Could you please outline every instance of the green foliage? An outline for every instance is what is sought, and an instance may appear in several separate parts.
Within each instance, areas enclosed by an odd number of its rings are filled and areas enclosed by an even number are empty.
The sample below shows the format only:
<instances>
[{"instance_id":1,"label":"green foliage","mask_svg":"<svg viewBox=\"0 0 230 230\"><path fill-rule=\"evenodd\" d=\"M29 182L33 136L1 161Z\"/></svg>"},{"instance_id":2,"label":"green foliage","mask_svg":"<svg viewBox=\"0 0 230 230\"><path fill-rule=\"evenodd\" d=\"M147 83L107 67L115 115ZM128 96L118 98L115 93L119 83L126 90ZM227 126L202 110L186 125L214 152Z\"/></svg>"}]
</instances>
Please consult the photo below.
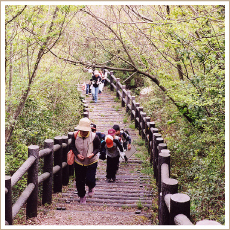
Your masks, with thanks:
<instances>
[{"instance_id":1,"label":"green foliage","mask_svg":"<svg viewBox=\"0 0 230 230\"><path fill-rule=\"evenodd\" d=\"M141 204L141 200L140 199L137 203L137 208L141 210L143 207L142 202Z\"/></svg>"},{"instance_id":2,"label":"green foliage","mask_svg":"<svg viewBox=\"0 0 230 230\"><path fill-rule=\"evenodd\" d=\"M136 144L140 146L144 146L145 145L145 141L141 139L139 139L135 141L135 145Z\"/></svg>"},{"instance_id":3,"label":"green foliage","mask_svg":"<svg viewBox=\"0 0 230 230\"><path fill-rule=\"evenodd\" d=\"M128 122L127 118L124 118L123 121L124 124Z\"/></svg>"},{"instance_id":4,"label":"green foliage","mask_svg":"<svg viewBox=\"0 0 230 230\"><path fill-rule=\"evenodd\" d=\"M225 122L223 116L208 117L200 119L196 118L196 122L200 122L198 127L203 127L201 130L189 124L181 115L177 108L171 104L167 97L153 85L149 84L155 89L146 97L139 100L144 108L147 115L151 117L151 120L155 121L157 127L160 131L164 139L167 144L167 148L171 151L171 175L179 181L179 191L188 194L191 199L191 216L193 223L202 219L212 219L224 224L225 182Z\"/></svg>"},{"instance_id":5,"label":"green foliage","mask_svg":"<svg viewBox=\"0 0 230 230\"><path fill-rule=\"evenodd\" d=\"M11 140L7 143L5 153L5 171L6 175L11 175L24 163L28 156L28 146L33 144L38 145L43 148L45 139L52 139L56 136L63 135L67 135L69 131L73 131L78 122L81 117L81 113L83 108L80 98L79 92L76 90L76 86L79 76L83 73L76 74L75 68L68 68L64 71L62 77L59 73L60 70L57 67L54 71L39 78L34 84L30 94L25 104L24 110L20 116L13 132ZM13 188L13 197L17 197L26 185L26 176ZM42 169L42 161L40 161L40 169ZM39 73L40 75L42 71L42 66Z\"/></svg>"},{"instance_id":6,"label":"green foliage","mask_svg":"<svg viewBox=\"0 0 230 230\"><path fill-rule=\"evenodd\" d=\"M120 99L116 97L114 100L116 102L120 102Z\"/></svg>"},{"instance_id":7,"label":"green foliage","mask_svg":"<svg viewBox=\"0 0 230 230\"><path fill-rule=\"evenodd\" d=\"M131 124L130 123L129 128L134 129L135 129L135 124Z\"/></svg>"},{"instance_id":8,"label":"green foliage","mask_svg":"<svg viewBox=\"0 0 230 230\"><path fill-rule=\"evenodd\" d=\"M115 106L115 110L118 111L120 109L120 105L116 105L118 106Z\"/></svg>"}]
</instances>

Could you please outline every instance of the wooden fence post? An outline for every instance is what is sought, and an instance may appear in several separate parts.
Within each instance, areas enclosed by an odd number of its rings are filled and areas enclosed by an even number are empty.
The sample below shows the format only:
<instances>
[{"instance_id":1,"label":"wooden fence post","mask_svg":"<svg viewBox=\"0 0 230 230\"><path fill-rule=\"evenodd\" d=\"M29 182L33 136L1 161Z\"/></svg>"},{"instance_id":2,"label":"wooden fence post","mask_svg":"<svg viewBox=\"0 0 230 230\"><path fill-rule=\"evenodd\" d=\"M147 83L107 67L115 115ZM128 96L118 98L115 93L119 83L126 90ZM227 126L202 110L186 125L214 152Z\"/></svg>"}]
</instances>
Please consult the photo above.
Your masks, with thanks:
<instances>
[{"instance_id":1,"label":"wooden fence post","mask_svg":"<svg viewBox=\"0 0 230 230\"><path fill-rule=\"evenodd\" d=\"M188 195L180 193L176 193L172 195L170 199L170 223L171 225L175 225L174 219L176 215L181 214L183 214L188 217L189 220L190 218L190 197Z\"/></svg>"},{"instance_id":2,"label":"wooden fence post","mask_svg":"<svg viewBox=\"0 0 230 230\"><path fill-rule=\"evenodd\" d=\"M158 211L159 223L161 218L162 199L163 201L162 192L162 183L161 183L167 173L167 177L169 177L170 173L170 152L167 148L166 150L167 147L165 143L160 143L158 146L159 152L158 169L158 208L159 206ZM168 165L167 170L167 172L163 172L162 174L162 166L163 164L167 164ZM166 149L161 149L164 148Z\"/></svg>"},{"instance_id":3,"label":"wooden fence post","mask_svg":"<svg viewBox=\"0 0 230 230\"><path fill-rule=\"evenodd\" d=\"M114 91L113 84L112 86L113 82L113 71L111 71L110 74L110 90L113 91Z\"/></svg>"},{"instance_id":4,"label":"wooden fence post","mask_svg":"<svg viewBox=\"0 0 230 230\"><path fill-rule=\"evenodd\" d=\"M38 198L38 171L39 153L39 146L35 145L32 145L28 147L28 157L33 156L37 159L35 161L29 169L28 172L28 177L27 184L33 183L35 185L34 189L30 195L27 201L26 206L26 218L36 217L37 216Z\"/></svg>"},{"instance_id":5,"label":"wooden fence post","mask_svg":"<svg viewBox=\"0 0 230 230\"><path fill-rule=\"evenodd\" d=\"M145 132L144 134L145 126L145 121L146 113L145 112L141 112L140 120L140 122L141 120L139 133L144 141L145 138Z\"/></svg>"},{"instance_id":6,"label":"wooden fence post","mask_svg":"<svg viewBox=\"0 0 230 230\"><path fill-rule=\"evenodd\" d=\"M126 104L126 113L128 113L129 109L128 105L130 104L130 97L131 91L129 90L127 91Z\"/></svg>"},{"instance_id":7,"label":"wooden fence post","mask_svg":"<svg viewBox=\"0 0 230 230\"><path fill-rule=\"evenodd\" d=\"M150 130L151 134L152 138L151 136L150 147L150 163L151 163L153 168L154 168L154 164L152 163L154 163L153 158L154 160L154 143L155 137L153 135L154 133L158 133L159 130L156 128L151 128ZM155 127L155 124L154 125ZM161 134L160 135L161 137Z\"/></svg>"},{"instance_id":8,"label":"wooden fence post","mask_svg":"<svg viewBox=\"0 0 230 230\"><path fill-rule=\"evenodd\" d=\"M121 103L122 107L125 107L125 100L126 94L125 93L126 85L122 85L122 94Z\"/></svg>"},{"instance_id":9,"label":"wooden fence post","mask_svg":"<svg viewBox=\"0 0 230 230\"><path fill-rule=\"evenodd\" d=\"M156 146L155 144L156 149L154 150L156 150L155 155L156 153L155 157L156 163L156 181L158 185L158 159L159 155L158 146L161 142L162 144L163 142L164 141L162 137L158 137L157 139L156 137Z\"/></svg>"},{"instance_id":10,"label":"wooden fence post","mask_svg":"<svg viewBox=\"0 0 230 230\"><path fill-rule=\"evenodd\" d=\"M150 143L149 136L150 131L149 133L150 129L150 117L145 117L145 142L148 143L148 147L149 145L149 141Z\"/></svg>"},{"instance_id":11,"label":"wooden fence post","mask_svg":"<svg viewBox=\"0 0 230 230\"><path fill-rule=\"evenodd\" d=\"M154 178L158 177L157 176L157 158L156 160L157 156L157 152L156 154L157 150L157 143L156 139L161 137L161 134L159 133L153 133L153 164L154 174Z\"/></svg>"},{"instance_id":12,"label":"wooden fence post","mask_svg":"<svg viewBox=\"0 0 230 230\"><path fill-rule=\"evenodd\" d=\"M151 152L152 148L152 141L153 135L152 128L156 127L155 126L155 122L150 122L149 125L149 136L148 149L149 155L150 153L150 163L152 163L152 159L151 158L152 158L151 154L152 156Z\"/></svg>"},{"instance_id":13,"label":"wooden fence post","mask_svg":"<svg viewBox=\"0 0 230 230\"><path fill-rule=\"evenodd\" d=\"M140 106L139 108L140 104L141 103L136 103L135 106L135 128L138 128L138 123L137 118L139 118L139 110Z\"/></svg>"},{"instance_id":14,"label":"wooden fence post","mask_svg":"<svg viewBox=\"0 0 230 230\"><path fill-rule=\"evenodd\" d=\"M168 194L173 194L178 193L178 181L176 179L168 178L162 180L162 198L160 202L160 213L159 224L162 225L169 225L170 221L170 215L169 210L166 204L165 200L165 196Z\"/></svg>"},{"instance_id":15,"label":"wooden fence post","mask_svg":"<svg viewBox=\"0 0 230 230\"><path fill-rule=\"evenodd\" d=\"M136 107L135 96L132 96L132 100L131 109L131 120L134 120L135 118L135 113Z\"/></svg>"},{"instance_id":16,"label":"wooden fence post","mask_svg":"<svg viewBox=\"0 0 230 230\"><path fill-rule=\"evenodd\" d=\"M121 78L116 78L116 96L119 100L120 98L119 92L120 88L119 85L120 79Z\"/></svg>"},{"instance_id":17,"label":"wooden fence post","mask_svg":"<svg viewBox=\"0 0 230 230\"><path fill-rule=\"evenodd\" d=\"M131 119L132 121L132 113L134 108L134 104L133 103L135 100L135 96L131 96L130 94L130 100L129 104L130 108L130 113Z\"/></svg>"},{"instance_id":18,"label":"wooden fence post","mask_svg":"<svg viewBox=\"0 0 230 230\"><path fill-rule=\"evenodd\" d=\"M84 112L83 115L83 117L85 117L89 118L89 113L88 112Z\"/></svg>"},{"instance_id":19,"label":"wooden fence post","mask_svg":"<svg viewBox=\"0 0 230 230\"><path fill-rule=\"evenodd\" d=\"M74 163L73 165L69 165L69 174L70 176L74 176ZM68 135L68 139L71 139L71 141L74 134L73 132L69 132Z\"/></svg>"},{"instance_id":20,"label":"wooden fence post","mask_svg":"<svg viewBox=\"0 0 230 230\"><path fill-rule=\"evenodd\" d=\"M160 143L158 146L158 154L159 152L158 161L158 193L162 192L161 191L161 166L163 163L167 163L170 167L170 152L171 151L167 150L167 147L166 143Z\"/></svg>"},{"instance_id":21,"label":"wooden fence post","mask_svg":"<svg viewBox=\"0 0 230 230\"><path fill-rule=\"evenodd\" d=\"M54 184L53 191L54 193L61 192L62 192L62 137L58 136L57 135L54 139L54 143L55 145L59 145L61 147L55 152L54 153L54 166L56 166L56 165L60 166L60 170L55 174L54 175Z\"/></svg>"},{"instance_id":22,"label":"wooden fence post","mask_svg":"<svg viewBox=\"0 0 230 230\"><path fill-rule=\"evenodd\" d=\"M5 195L5 222L6 220L8 224L11 225L13 224L12 211L12 196L11 181L11 177L9 176L5 176L5 188L7 189L7 193Z\"/></svg>"},{"instance_id":23,"label":"wooden fence post","mask_svg":"<svg viewBox=\"0 0 230 230\"><path fill-rule=\"evenodd\" d=\"M68 141L68 136L62 136L62 143L63 143L67 146L63 148L62 163L64 167L62 170L62 185L66 186L67 184L68 186L69 180L69 165L67 163L67 154L69 150Z\"/></svg>"},{"instance_id":24,"label":"wooden fence post","mask_svg":"<svg viewBox=\"0 0 230 230\"><path fill-rule=\"evenodd\" d=\"M43 184L42 202L43 206L45 203L50 204L52 203L52 194L53 174L53 152L54 140L50 139L46 139L44 143L44 147L45 149L47 148L51 149L51 153L45 156L44 157L44 162L43 173L47 172L50 174L49 178L44 181Z\"/></svg>"}]
</instances>

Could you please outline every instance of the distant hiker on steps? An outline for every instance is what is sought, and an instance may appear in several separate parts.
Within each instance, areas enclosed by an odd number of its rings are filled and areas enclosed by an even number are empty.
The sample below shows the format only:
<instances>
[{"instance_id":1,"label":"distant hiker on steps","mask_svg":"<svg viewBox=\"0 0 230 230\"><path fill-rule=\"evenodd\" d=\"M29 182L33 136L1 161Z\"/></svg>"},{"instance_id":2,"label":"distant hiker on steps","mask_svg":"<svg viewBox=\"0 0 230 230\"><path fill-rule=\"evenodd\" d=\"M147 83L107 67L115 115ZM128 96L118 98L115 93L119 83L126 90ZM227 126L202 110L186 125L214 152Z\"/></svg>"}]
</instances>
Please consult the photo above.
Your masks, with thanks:
<instances>
[{"instance_id":1,"label":"distant hiker on steps","mask_svg":"<svg viewBox=\"0 0 230 230\"><path fill-rule=\"evenodd\" d=\"M72 142L70 148L74 152L75 158L75 166L76 186L80 200L80 204L86 204L86 196L85 185L88 186L88 197L92 197L94 193L94 188L96 184L96 180L95 178L98 161L98 156L97 154L100 150L100 140L96 133L91 132L91 121L87 118L82 118L79 122L77 129L80 131L77 131L77 135L73 135Z\"/></svg>"},{"instance_id":2,"label":"distant hiker on steps","mask_svg":"<svg viewBox=\"0 0 230 230\"><path fill-rule=\"evenodd\" d=\"M92 82L92 92L91 90L92 94L93 100L96 104L97 103L98 95L99 87L100 81L101 83L101 78L99 74L99 71L97 70L95 70L91 80Z\"/></svg>"}]
</instances>

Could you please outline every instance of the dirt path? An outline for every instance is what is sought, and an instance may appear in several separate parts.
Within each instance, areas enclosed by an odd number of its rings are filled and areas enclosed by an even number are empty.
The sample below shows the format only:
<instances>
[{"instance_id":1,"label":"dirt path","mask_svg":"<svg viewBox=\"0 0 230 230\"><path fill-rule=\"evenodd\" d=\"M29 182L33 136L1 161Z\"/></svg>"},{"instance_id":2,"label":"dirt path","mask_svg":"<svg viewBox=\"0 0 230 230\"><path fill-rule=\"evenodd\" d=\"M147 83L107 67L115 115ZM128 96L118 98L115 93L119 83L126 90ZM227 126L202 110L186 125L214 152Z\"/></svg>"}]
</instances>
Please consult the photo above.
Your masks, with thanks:
<instances>
[{"instance_id":1,"label":"dirt path","mask_svg":"<svg viewBox=\"0 0 230 230\"><path fill-rule=\"evenodd\" d=\"M52 205L46 206L39 206L39 210L38 217L27 220L22 224L37 225L113 225L148 225L157 224L156 220L157 212L153 210L156 205L156 193L152 187L151 182L151 176L147 175L143 173L143 166L141 158L136 155L141 156L141 152L137 144L139 139L138 131L129 127L131 123L129 119L125 114L125 110L121 106L120 101L116 103L115 95L108 90L106 88L99 97L98 103L92 103L91 96L86 97L89 110L89 119L97 125L97 130L107 134L107 130L115 124L119 124L121 128L127 129L132 137L132 141L138 151L129 158L128 163L120 162L120 167L117 174L117 181L114 183L108 183L105 179L106 161L99 160L96 177L97 181L95 191L95 195L91 198L87 197L87 205L80 205L78 196L75 187L75 183L74 178L68 187L64 187L63 193L53 194L53 201Z\"/></svg>"}]
</instances>

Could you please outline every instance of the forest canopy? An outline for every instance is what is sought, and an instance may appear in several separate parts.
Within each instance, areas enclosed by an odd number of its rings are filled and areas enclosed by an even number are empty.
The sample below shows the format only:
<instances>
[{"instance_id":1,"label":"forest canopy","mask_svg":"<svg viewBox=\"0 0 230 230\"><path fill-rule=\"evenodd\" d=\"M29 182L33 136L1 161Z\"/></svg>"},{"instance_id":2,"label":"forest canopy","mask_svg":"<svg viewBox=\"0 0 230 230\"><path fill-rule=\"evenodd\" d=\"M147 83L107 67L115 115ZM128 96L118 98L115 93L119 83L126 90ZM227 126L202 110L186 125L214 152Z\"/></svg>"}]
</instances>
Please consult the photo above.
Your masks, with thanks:
<instances>
[{"instance_id":1,"label":"forest canopy","mask_svg":"<svg viewBox=\"0 0 230 230\"><path fill-rule=\"evenodd\" d=\"M158 122L174 155L172 163L179 166L174 172L180 177L184 176L189 184L187 189L194 198L193 209L193 214L208 217L214 216L224 223L225 155L225 38L226 31L225 22L226 6L216 4L208 5L99 5L15 5L5 4L5 129L6 161L16 161L15 168L25 158L26 146L33 144L41 144L46 137L51 138L61 132L70 130L79 118L78 114L81 109L79 95L75 88L86 68L108 69L121 79L121 83L126 85L138 96L141 88L149 86L155 89L145 105L148 115ZM13 173L14 169L8 164L6 171Z\"/></svg>"}]
</instances>

